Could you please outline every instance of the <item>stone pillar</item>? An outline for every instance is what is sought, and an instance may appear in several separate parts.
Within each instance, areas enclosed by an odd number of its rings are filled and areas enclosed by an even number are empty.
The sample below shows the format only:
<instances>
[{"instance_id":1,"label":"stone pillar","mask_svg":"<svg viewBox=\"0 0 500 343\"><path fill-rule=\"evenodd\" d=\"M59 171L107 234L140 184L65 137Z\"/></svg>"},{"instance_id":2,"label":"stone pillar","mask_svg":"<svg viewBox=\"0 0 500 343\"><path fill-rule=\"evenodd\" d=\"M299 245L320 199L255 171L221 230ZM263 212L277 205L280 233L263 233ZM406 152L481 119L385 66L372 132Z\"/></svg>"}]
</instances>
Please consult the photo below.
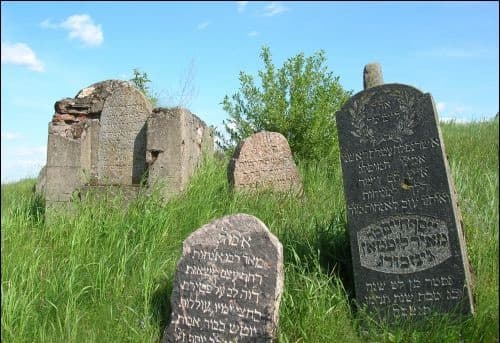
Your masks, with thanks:
<instances>
[{"instance_id":1,"label":"stone pillar","mask_svg":"<svg viewBox=\"0 0 500 343\"><path fill-rule=\"evenodd\" d=\"M178 107L174 108L155 108L147 122L147 143L146 160L149 166L148 173L148 185L154 187L157 183L163 184L162 191L164 197L167 201L171 196L183 191L187 185L196 168L202 160L203 153L213 154L214 145L213 134L203 121L186 109Z\"/></svg>"},{"instance_id":2,"label":"stone pillar","mask_svg":"<svg viewBox=\"0 0 500 343\"><path fill-rule=\"evenodd\" d=\"M71 138L53 132L49 132L48 140L46 172L46 180L45 191L46 203L48 207L70 201L73 192L83 184L82 161L82 146L87 145L88 141L87 137Z\"/></svg>"},{"instance_id":3,"label":"stone pillar","mask_svg":"<svg viewBox=\"0 0 500 343\"><path fill-rule=\"evenodd\" d=\"M367 64L364 68L363 78L363 82L364 90L365 90L372 87L384 84L381 66L379 63L369 63L371 64Z\"/></svg>"}]
</instances>

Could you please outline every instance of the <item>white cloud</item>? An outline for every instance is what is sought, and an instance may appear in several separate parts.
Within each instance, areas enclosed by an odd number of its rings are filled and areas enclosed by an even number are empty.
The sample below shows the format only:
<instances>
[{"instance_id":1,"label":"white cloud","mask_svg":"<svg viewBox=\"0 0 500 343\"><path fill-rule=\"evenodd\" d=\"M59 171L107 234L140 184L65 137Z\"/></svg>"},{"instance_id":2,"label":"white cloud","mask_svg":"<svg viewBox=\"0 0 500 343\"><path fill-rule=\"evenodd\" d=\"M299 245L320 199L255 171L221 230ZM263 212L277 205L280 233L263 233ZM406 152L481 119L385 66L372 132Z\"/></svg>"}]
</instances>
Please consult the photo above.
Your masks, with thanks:
<instances>
[{"instance_id":1,"label":"white cloud","mask_svg":"<svg viewBox=\"0 0 500 343\"><path fill-rule=\"evenodd\" d=\"M79 14L70 16L62 22L58 24L53 24L49 18L40 23L40 26L44 28L56 29L61 28L69 31L69 37L72 39L80 39L86 46L97 46L102 44L104 40L103 33L101 26L95 24L90 16L86 14Z\"/></svg>"},{"instance_id":2,"label":"white cloud","mask_svg":"<svg viewBox=\"0 0 500 343\"><path fill-rule=\"evenodd\" d=\"M19 157L31 157L35 159L45 159L47 149L46 145L40 146L30 146L22 145L10 146L2 145L1 152L2 162L4 158L13 158L15 159Z\"/></svg>"},{"instance_id":3,"label":"white cloud","mask_svg":"<svg viewBox=\"0 0 500 343\"><path fill-rule=\"evenodd\" d=\"M40 26L43 28L49 28L54 29L59 27L59 25L51 23L51 20L49 19L47 19L40 23Z\"/></svg>"},{"instance_id":4,"label":"white cloud","mask_svg":"<svg viewBox=\"0 0 500 343\"><path fill-rule=\"evenodd\" d=\"M265 7L264 17L265 16L274 16L284 12L290 10L279 2L275 1L272 1L270 4Z\"/></svg>"},{"instance_id":5,"label":"white cloud","mask_svg":"<svg viewBox=\"0 0 500 343\"><path fill-rule=\"evenodd\" d=\"M28 147L25 146L21 147L17 147L10 149L2 145L1 168L1 179L2 183L16 181L24 178L37 176L42 166L46 164L46 146Z\"/></svg>"},{"instance_id":6,"label":"white cloud","mask_svg":"<svg viewBox=\"0 0 500 343\"><path fill-rule=\"evenodd\" d=\"M100 25L95 25L92 19L89 15L84 14L82 15L73 15L67 18L60 26L70 31L68 36L71 38L77 38L82 40L86 44L92 46L96 46L102 44L103 40L103 33Z\"/></svg>"},{"instance_id":7,"label":"white cloud","mask_svg":"<svg viewBox=\"0 0 500 343\"><path fill-rule=\"evenodd\" d=\"M45 164L45 160L39 160L26 159L22 160L11 161L12 163L7 162L3 162L1 168L1 182L6 183L18 181L25 178L32 178L37 177L40 170Z\"/></svg>"},{"instance_id":8,"label":"white cloud","mask_svg":"<svg viewBox=\"0 0 500 343\"><path fill-rule=\"evenodd\" d=\"M46 146L39 146L37 147L17 147L12 150L12 152L15 156L26 157L36 157L46 155L46 150L47 150Z\"/></svg>"},{"instance_id":9,"label":"white cloud","mask_svg":"<svg viewBox=\"0 0 500 343\"><path fill-rule=\"evenodd\" d=\"M436 103L436 108L441 121L444 122L449 121L453 121L459 123L464 123L472 121L474 117L474 114L479 111L473 107L458 103L452 102L448 102L440 101Z\"/></svg>"},{"instance_id":10,"label":"white cloud","mask_svg":"<svg viewBox=\"0 0 500 343\"><path fill-rule=\"evenodd\" d=\"M446 107L446 103L444 102L438 102L436 105L436 107L438 111L439 112L440 112L444 111Z\"/></svg>"},{"instance_id":11,"label":"white cloud","mask_svg":"<svg viewBox=\"0 0 500 343\"><path fill-rule=\"evenodd\" d=\"M8 63L27 66L31 70L39 72L43 72L44 68L43 63L38 59L36 55L31 48L27 45L23 43L13 43L13 44L6 42L7 43L1 42L1 63Z\"/></svg>"},{"instance_id":12,"label":"white cloud","mask_svg":"<svg viewBox=\"0 0 500 343\"><path fill-rule=\"evenodd\" d=\"M461 104L447 104L446 109L447 109L446 112L456 114L471 114L474 110L472 107L463 105Z\"/></svg>"},{"instance_id":13,"label":"white cloud","mask_svg":"<svg viewBox=\"0 0 500 343\"><path fill-rule=\"evenodd\" d=\"M1 132L1 140L15 140L23 138L23 135L17 132Z\"/></svg>"},{"instance_id":14,"label":"white cloud","mask_svg":"<svg viewBox=\"0 0 500 343\"><path fill-rule=\"evenodd\" d=\"M248 33L249 38L250 37L254 37L258 35L258 32L256 31L252 31Z\"/></svg>"},{"instance_id":15,"label":"white cloud","mask_svg":"<svg viewBox=\"0 0 500 343\"><path fill-rule=\"evenodd\" d=\"M454 112L458 113L459 114L472 114L472 112L475 112L474 108L468 106L460 105L456 105L454 108Z\"/></svg>"},{"instance_id":16,"label":"white cloud","mask_svg":"<svg viewBox=\"0 0 500 343\"><path fill-rule=\"evenodd\" d=\"M237 11L240 13L244 12L246 7L248 3L248 1L236 1L237 3Z\"/></svg>"},{"instance_id":17,"label":"white cloud","mask_svg":"<svg viewBox=\"0 0 500 343\"><path fill-rule=\"evenodd\" d=\"M198 24L197 27L198 30L204 30L208 27L210 23L208 21L204 21L204 22Z\"/></svg>"}]
</instances>

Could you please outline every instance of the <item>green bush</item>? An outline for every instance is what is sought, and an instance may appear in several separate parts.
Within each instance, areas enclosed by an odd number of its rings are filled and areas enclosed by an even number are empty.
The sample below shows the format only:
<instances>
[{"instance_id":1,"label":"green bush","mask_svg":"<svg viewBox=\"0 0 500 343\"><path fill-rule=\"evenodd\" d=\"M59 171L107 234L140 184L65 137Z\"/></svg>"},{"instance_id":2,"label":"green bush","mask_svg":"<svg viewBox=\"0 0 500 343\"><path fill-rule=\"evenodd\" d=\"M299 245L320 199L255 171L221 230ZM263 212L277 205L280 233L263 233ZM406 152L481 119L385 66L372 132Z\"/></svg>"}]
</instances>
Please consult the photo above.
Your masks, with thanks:
<instances>
[{"instance_id":1,"label":"green bush","mask_svg":"<svg viewBox=\"0 0 500 343\"><path fill-rule=\"evenodd\" d=\"M152 106L155 107L158 105L158 95L150 90L148 83L152 83L148 76L147 72L142 72L137 68L133 70L134 76L133 78L129 80L133 83L133 85L145 95L151 103Z\"/></svg>"},{"instance_id":2,"label":"green bush","mask_svg":"<svg viewBox=\"0 0 500 343\"><path fill-rule=\"evenodd\" d=\"M264 69L258 72L261 82L261 87L257 87L252 76L240 71L240 90L230 98L226 95L222 101L223 108L231 118L223 123L229 137L223 137L219 134L220 140L219 144L222 149L231 151L239 141L258 131L272 131L281 133L286 137L296 158L303 160L318 160L328 157L334 157L337 161L338 151L337 135L334 113L339 110L352 93L343 89L339 82L339 78L327 70L325 54L322 50L309 57L305 57L303 52L286 60L281 68L276 68L272 62L270 48L263 46L260 56L264 63Z\"/></svg>"}]
</instances>

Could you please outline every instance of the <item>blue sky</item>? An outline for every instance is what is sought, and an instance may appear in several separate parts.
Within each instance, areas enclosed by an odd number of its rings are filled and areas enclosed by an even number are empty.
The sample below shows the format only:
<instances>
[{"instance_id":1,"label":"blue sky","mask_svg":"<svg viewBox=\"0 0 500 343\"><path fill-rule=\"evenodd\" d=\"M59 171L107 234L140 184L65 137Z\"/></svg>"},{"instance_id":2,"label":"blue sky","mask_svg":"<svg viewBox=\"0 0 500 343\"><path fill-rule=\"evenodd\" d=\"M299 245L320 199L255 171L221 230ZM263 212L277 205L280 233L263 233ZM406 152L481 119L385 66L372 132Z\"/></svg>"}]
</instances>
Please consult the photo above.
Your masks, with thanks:
<instances>
[{"instance_id":1,"label":"blue sky","mask_svg":"<svg viewBox=\"0 0 500 343\"><path fill-rule=\"evenodd\" d=\"M23 2L1 1L1 183L36 175L45 162L48 124L54 112L54 102L66 97L74 97L79 90L99 81L110 79L131 79L134 67L147 72L151 81L151 88L159 94L161 105L177 103L182 80L190 80L194 90L181 102L208 124L220 126L227 117L220 104L224 96L234 94L239 88L238 73L242 71L256 75L262 64L259 55L262 45L270 46L274 63L279 66L288 58L302 52L309 56L321 49L325 51L329 70L339 77L344 88L355 92L362 91L362 72L365 64L376 61L381 63L385 82L409 84L433 95L441 119L452 118L461 121L489 119L499 111L499 2L189 2Z\"/></svg>"}]
</instances>

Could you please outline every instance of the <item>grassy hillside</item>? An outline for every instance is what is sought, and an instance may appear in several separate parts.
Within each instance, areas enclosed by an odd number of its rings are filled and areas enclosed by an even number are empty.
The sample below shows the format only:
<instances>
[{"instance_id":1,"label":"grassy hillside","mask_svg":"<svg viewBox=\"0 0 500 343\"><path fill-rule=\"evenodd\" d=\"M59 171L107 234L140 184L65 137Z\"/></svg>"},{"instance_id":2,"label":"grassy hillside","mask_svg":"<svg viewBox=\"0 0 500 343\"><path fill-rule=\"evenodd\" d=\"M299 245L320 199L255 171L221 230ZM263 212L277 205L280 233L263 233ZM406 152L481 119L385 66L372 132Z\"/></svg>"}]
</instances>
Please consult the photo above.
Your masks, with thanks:
<instances>
[{"instance_id":1,"label":"grassy hillside","mask_svg":"<svg viewBox=\"0 0 500 343\"><path fill-rule=\"evenodd\" d=\"M71 214L55 216L45 223L41 202L32 195L33 179L2 186L2 242L2 342L158 342L169 315L169 300L176 263L180 256L183 241L193 230L223 215L243 212L259 217L282 242L285 256L285 287L280 310L279 342L498 342L498 139L498 120L468 124L442 124L444 138L464 220L468 251L475 276L474 298L477 316L457 322L442 316L430 320L417 327L407 324L394 328L387 327L354 310L351 304L353 290L340 167L319 162L314 165L299 165L307 196L300 200L284 195L265 193L255 196L232 194L228 190L225 161L208 160L197 174L186 193L162 206L155 197L139 199L125 209L115 200L82 202Z\"/></svg>"}]
</instances>

